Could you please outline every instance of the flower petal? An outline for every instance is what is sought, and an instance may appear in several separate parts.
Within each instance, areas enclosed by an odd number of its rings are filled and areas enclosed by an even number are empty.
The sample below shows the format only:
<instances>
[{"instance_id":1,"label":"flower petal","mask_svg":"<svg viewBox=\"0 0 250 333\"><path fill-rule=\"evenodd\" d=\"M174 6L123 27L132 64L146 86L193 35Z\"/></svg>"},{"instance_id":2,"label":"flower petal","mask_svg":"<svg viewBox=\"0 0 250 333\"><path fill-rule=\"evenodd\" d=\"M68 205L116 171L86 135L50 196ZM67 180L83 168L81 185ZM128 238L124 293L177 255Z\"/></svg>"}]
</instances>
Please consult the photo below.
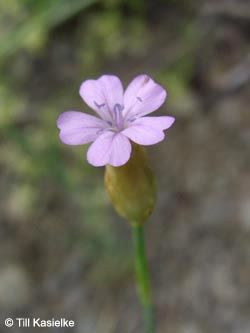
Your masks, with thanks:
<instances>
[{"instance_id":1,"label":"flower petal","mask_svg":"<svg viewBox=\"0 0 250 333\"><path fill-rule=\"evenodd\" d=\"M107 164L110 164L115 167L121 166L125 164L129 160L131 152L131 145L129 141L125 136L120 133L116 133L108 131L98 137L92 144L88 150L87 155L87 159L90 164L94 166L103 166Z\"/></svg>"},{"instance_id":2,"label":"flower petal","mask_svg":"<svg viewBox=\"0 0 250 333\"><path fill-rule=\"evenodd\" d=\"M122 131L122 133L134 142L141 145L152 145L157 143L163 140L165 136L164 135L163 131L159 131L151 128L151 127L142 126L138 125L134 125Z\"/></svg>"},{"instance_id":3,"label":"flower petal","mask_svg":"<svg viewBox=\"0 0 250 333\"><path fill-rule=\"evenodd\" d=\"M96 80L86 80L81 84L79 93L87 105L94 110L99 114L101 118L111 121L112 119L112 111L115 105L115 104L119 104L123 107L123 88L120 80L118 77L110 75L104 75Z\"/></svg>"},{"instance_id":4,"label":"flower petal","mask_svg":"<svg viewBox=\"0 0 250 333\"><path fill-rule=\"evenodd\" d=\"M81 112L73 111L68 111L63 113L58 117L57 122L57 126L60 130L59 136L61 141L66 144L71 145L79 145L88 143L94 141L107 126L104 121L98 118Z\"/></svg>"},{"instance_id":5,"label":"flower petal","mask_svg":"<svg viewBox=\"0 0 250 333\"><path fill-rule=\"evenodd\" d=\"M149 127L156 130L162 131L167 129L171 127L175 120L175 118L170 116L161 116L157 117L142 117L137 119L132 122L130 126L139 125Z\"/></svg>"},{"instance_id":6,"label":"flower petal","mask_svg":"<svg viewBox=\"0 0 250 333\"><path fill-rule=\"evenodd\" d=\"M139 118L132 122L131 125L121 132L133 141L141 145L150 145L155 144L163 140L165 136L163 130L167 129L173 124L175 120L173 117L165 116L159 117L145 117Z\"/></svg>"},{"instance_id":7,"label":"flower petal","mask_svg":"<svg viewBox=\"0 0 250 333\"><path fill-rule=\"evenodd\" d=\"M125 110L124 113L126 116L126 118L131 118L148 114L158 109L164 102L166 98L166 90L154 81L148 76L144 74L138 76L130 83L125 92L124 97Z\"/></svg>"}]
</instances>

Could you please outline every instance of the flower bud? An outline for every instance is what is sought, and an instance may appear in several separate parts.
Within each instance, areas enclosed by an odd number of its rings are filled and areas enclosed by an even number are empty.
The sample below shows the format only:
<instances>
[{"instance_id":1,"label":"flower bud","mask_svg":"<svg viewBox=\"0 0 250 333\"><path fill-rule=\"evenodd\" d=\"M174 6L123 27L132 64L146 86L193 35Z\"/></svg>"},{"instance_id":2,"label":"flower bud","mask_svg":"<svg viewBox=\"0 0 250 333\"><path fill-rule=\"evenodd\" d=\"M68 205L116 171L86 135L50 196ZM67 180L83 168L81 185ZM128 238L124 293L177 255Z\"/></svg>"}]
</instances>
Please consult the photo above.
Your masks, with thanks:
<instances>
[{"instance_id":1,"label":"flower bud","mask_svg":"<svg viewBox=\"0 0 250 333\"><path fill-rule=\"evenodd\" d=\"M152 212L154 206L156 195L154 176L150 168L147 156L144 147L138 145L133 143L132 146L132 152L131 157L127 163L120 167L114 167L110 165L106 165L105 176L105 185L114 207L120 215L128 220L133 225L142 225Z\"/></svg>"}]
</instances>

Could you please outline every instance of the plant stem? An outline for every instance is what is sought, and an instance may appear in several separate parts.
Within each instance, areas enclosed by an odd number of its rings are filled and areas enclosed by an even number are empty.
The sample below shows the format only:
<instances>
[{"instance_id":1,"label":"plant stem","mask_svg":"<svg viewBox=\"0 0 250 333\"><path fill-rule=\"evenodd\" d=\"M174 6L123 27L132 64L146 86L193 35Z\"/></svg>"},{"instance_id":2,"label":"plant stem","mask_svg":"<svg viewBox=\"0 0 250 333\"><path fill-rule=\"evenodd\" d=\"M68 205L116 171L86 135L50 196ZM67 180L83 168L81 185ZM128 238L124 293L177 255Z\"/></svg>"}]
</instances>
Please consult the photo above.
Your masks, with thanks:
<instances>
[{"instance_id":1,"label":"plant stem","mask_svg":"<svg viewBox=\"0 0 250 333\"><path fill-rule=\"evenodd\" d=\"M149 276L147 264L145 254L144 237L144 233L143 226L134 224L133 223L132 228L134 248L134 253L135 267L137 287L138 296L141 304L143 308L145 325L145 333L154 333L153 313L153 309L151 296Z\"/></svg>"}]
</instances>

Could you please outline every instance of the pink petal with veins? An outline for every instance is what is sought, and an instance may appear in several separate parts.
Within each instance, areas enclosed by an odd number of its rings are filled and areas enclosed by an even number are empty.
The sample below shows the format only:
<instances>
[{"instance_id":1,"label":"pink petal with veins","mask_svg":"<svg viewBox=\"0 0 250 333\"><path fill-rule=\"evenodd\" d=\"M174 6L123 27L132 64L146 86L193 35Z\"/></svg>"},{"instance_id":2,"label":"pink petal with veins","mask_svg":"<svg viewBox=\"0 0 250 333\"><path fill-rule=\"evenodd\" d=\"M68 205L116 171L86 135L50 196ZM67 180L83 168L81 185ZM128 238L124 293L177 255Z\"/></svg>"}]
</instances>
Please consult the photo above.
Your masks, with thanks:
<instances>
[{"instance_id":1,"label":"pink petal with veins","mask_svg":"<svg viewBox=\"0 0 250 333\"><path fill-rule=\"evenodd\" d=\"M156 110L163 104L165 100L167 95L166 90L154 81L148 76L143 74L134 78L125 91L124 96L124 100L125 108L124 113L127 119L148 114Z\"/></svg>"},{"instance_id":2,"label":"pink petal with veins","mask_svg":"<svg viewBox=\"0 0 250 333\"><path fill-rule=\"evenodd\" d=\"M58 117L57 122L57 126L60 130L59 136L61 141L66 144L71 145L79 145L88 143L94 141L107 126L105 122L98 118L81 112L73 111L68 111L63 113Z\"/></svg>"},{"instance_id":3,"label":"pink petal with veins","mask_svg":"<svg viewBox=\"0 0 250 333\"><path fill-rule=\"evenodd\" d=\"M112 119L112 112L115 105L118 104L123 105L123 88L120 80L118 77L111 75L104 75L96 80L86 80L81 84L79 92L81 96L87 105L98 113L101 118L111 121Z\"/></svg>"},{"instance_id":4,"label":"pink petal with veins","mask_svg":"<svg viewBox=\"0 0 250 333\"><path fill-rule=\"evenodd\" d=\"M119 133L116 133L109 131L100 135L92 144L88 150L87 155L87 159L90 164L94 166L103 166L109 164L115 167L121 166L125 164L129 160L131 152L131 144L127 138L123 134Z\"/></svg>"}]
</instances>

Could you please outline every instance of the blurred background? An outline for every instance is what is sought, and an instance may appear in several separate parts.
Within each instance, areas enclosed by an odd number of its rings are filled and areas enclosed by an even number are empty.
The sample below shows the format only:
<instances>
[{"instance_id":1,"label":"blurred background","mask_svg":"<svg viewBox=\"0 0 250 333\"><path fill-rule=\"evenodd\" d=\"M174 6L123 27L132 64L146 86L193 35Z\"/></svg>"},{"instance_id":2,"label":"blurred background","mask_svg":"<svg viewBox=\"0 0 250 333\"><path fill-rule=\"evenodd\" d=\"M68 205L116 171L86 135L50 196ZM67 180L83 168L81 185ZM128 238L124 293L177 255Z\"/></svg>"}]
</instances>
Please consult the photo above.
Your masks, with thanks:
<instances>
[{"instance_id":1,"label":"blurred background","mask_svg":"<svg viewBox=\"0 0 250 333\"><path fill-rule=\"evenodd\" d=\"M250 333L250 123L250 0L188 0L106 0L0 0L0 279L0 320L1 332L26 332L27 328L4 328L3 320L8 317L64 318L75 320L76 326L68 331L76 333L141 333L143 324L134 286L130 227L113 210L103 185L103 168L92 168L86 161L86 146L70 147L60 143L55 122L60 113L69 109L90 112L77 93L82 81L106 73L118 75L125 85L138 74L147 73L168 90L168 100L156 115L165 114L176 117L176 124L168 131L166 141L147 149L158 184L158 201L154 212L146 226L146 239L152 282L158 333ZM67 331L47 328L44 332ZM30 327L29 332L38 330Z\"/></svg>"}]
</instances>

